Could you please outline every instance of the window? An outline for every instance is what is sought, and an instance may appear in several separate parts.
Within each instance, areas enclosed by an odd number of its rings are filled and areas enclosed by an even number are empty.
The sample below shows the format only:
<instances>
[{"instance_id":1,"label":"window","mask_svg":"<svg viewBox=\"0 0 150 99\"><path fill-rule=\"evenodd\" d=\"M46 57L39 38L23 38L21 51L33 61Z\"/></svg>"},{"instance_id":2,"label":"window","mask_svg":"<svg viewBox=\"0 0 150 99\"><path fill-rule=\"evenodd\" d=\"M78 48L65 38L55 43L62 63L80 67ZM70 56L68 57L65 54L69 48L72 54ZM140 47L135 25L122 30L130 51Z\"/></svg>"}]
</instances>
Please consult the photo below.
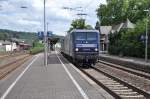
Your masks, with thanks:
<instances>
[{"instance_id":1,"label":"window","mask_svg":"<svg viewBox=\"0 0 150 99\"><path fill-rule=\"evenodd\" d=\"M86 40L86 33L75 33L76 36L75 37L76 40Z\"/></svg>"},{"instance_id":2,"label":"window","mask_svg":"<svg viewBox=\"0 0 150 99\"><path fill-rule=\"evenodd\" d=\"M95 32L91 33L87 33L87 40L93 41L97 40L97 33L93 33Z\"/></svg>"}]
</instances>

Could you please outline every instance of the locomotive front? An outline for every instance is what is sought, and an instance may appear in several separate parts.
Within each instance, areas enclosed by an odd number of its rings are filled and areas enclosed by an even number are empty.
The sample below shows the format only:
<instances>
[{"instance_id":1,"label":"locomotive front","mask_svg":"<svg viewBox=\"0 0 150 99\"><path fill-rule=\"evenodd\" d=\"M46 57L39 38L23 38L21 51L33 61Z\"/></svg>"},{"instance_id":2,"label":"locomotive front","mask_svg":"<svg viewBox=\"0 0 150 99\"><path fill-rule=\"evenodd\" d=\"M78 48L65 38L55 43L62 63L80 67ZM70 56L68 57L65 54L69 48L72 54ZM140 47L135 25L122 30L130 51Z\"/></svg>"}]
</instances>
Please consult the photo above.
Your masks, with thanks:
<instances>
[{"instance_id":1,"label":"locomotive front","mask_svg":"<svg viewBox=\"0 0 150 99\"><path fill-rule=\"evenodd\" d=\"M92 65L90 64L95 64L98 58L99 54L99 32L95 30L81 30L83 31L78 31L74 32L74 54L75 60L79 63L83 63L84 65L84 63L88 64Z\"/></svg>"}]
</instances>

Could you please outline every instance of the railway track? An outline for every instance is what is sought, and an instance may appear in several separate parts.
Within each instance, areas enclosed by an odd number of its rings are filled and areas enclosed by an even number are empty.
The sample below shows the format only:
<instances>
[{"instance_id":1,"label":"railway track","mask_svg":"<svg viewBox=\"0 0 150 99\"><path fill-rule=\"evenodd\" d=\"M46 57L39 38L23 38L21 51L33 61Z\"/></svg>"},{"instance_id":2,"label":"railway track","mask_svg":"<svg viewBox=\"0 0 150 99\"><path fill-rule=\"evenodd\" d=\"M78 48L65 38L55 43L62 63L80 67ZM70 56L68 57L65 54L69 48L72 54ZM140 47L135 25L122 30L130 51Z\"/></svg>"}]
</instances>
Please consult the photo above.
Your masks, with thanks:
<instances>
[{"instance_id":1,"label":"railway track","mask_svg":"<svg viewBox=\"0 0 150 99\"><path fill-rule=\"evenodd\" d=\"M0 80L7 76L9 74L13 71L20 66L30 58L31 58L31 55L25 55L25 56L18 59L12 62L6 64L2 66L0 66Z\"/></svg>"},{"instance_id":2,"label":"railway track","mask_svg":"<svg viewBox=\"0 0 150 99\"><path fill-rule=\"evenodd\" d=\"M150 99L150 85L149 74L139 71L134 70L127 68L123 68L115 66L111 66L112 64L111 65L107 63L107 64L103 62L104 63L99 63L97 64L93 67L86 69L81 67L80 70L94 81L100 86L113 96L114 98L119 99ZM75 65L75 66L80 67L80 66ZM69 58L68 61L69 59L71 63L71 61Z\"/></svg>"},{"instance_id":3,"label":"railway track","mask_svg":"<svg viewBox=\"0 0 150 99\"><path fill-rule=\"evenodd\" d=\"M79 69L94 81L108 92L114 97L117 99L150 99L150 94L132 85L127 82L120 79L116 77L111 75L108 73L101 71L101 70L94 67L93 67L89 69Z\"/></svg>"},{"instance_id":4,"label":"railway track","mask_svg":"<svg viewBox=\"0 0 150 99\"><path fill-rule=\"evenodd\" d=\"M21 52L19 53L11 53L4 55L0 55L0 59L4 59L9 57L13 57L17 55L17 56L24 55L27 53L25 52Z\"/></svg>"},{"instance_id":5,"label":"railway track","mask_svg":"<svg viewBox=\"0 0 150 99\"><path fill-rule=\"evenodd\" d=\"M108 62L100 60L99 59L99 63L112 67L118 69L122 70L127 72L138 76L143 77L150 80L150 74L142 71L136 70L126 67L119 65Z\"/></svg>"}]
</instances>

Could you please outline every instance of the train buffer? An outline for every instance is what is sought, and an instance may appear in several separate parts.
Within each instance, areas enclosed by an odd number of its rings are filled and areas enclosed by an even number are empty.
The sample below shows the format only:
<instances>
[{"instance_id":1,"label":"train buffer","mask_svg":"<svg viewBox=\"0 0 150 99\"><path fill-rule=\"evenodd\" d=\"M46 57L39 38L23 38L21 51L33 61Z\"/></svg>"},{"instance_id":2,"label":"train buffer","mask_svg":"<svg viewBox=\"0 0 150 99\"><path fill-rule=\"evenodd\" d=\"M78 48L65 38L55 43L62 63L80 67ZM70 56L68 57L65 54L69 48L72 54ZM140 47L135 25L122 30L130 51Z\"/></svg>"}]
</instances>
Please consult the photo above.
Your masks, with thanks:
<instances>
[{"instance_id":1,"label":"train buffer","mask_svg":"<svg viewBox=\"0 0 150 99\"><path fill-rule=\"evenodd\" d=\"M81 72L69 62L60 54L56 52L52 52L49 57L48 60L48 65L46 68L44 65L44 61L43 63L44 56L42 53L34 56L31 60L27 61L23 66L15 71L8 77L0 81L0 99L112 99L114 98L110 95L100 87Z\"/></svg>"}]
</instances>

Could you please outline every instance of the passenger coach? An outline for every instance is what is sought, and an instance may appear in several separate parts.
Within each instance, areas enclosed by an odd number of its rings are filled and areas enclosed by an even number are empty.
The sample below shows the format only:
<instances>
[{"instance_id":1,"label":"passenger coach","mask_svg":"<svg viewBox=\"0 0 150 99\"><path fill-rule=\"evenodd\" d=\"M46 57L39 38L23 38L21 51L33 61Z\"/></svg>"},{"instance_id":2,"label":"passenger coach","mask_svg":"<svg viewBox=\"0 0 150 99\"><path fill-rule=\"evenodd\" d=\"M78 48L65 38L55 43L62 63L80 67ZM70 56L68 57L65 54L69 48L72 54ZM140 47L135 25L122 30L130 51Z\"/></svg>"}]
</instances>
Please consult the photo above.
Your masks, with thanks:
<instances>
[{"instance_id":1,"label":"passenger coach","mask_svg":"<svg viewBox=\"0 0 150 99\"><path fill-rule=\"evenodd\" d=\"M73 61L74 62L79 64L80 62L82 65L87 64L85 65L90 65L95 64L98 58L99 54L99 32L96 30L88 30L76 29L67 34L61 44L61 52L72 59Z\"/></svg>"}]
</instances>

